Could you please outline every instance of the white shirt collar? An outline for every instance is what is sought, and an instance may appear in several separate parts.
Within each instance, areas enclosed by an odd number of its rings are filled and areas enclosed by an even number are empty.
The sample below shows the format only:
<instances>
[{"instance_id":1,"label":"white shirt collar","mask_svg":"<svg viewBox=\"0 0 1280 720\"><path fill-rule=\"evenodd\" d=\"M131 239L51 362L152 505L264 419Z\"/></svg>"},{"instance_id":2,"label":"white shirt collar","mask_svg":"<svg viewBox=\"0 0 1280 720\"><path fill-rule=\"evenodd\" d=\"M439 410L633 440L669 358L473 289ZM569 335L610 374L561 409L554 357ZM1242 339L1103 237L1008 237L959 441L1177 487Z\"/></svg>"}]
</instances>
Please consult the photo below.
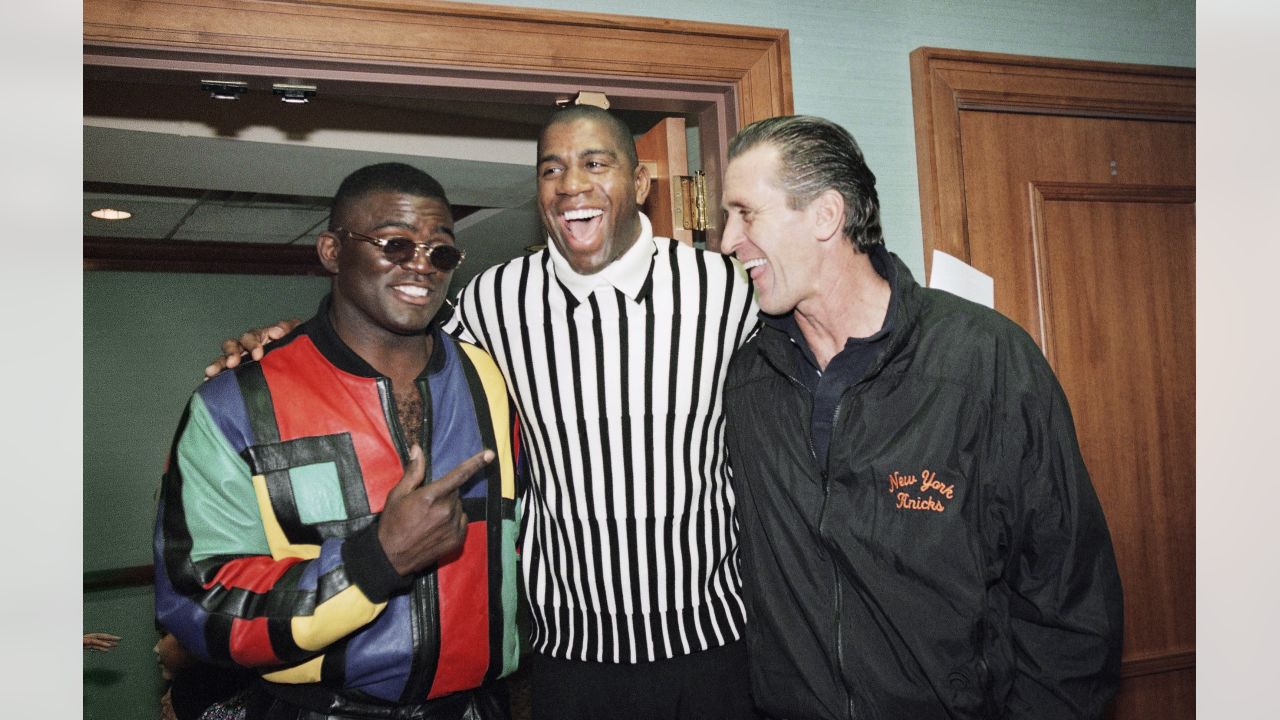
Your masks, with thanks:
<instances>
[{"instance_id":1,"label":"white shirt collar","mask_svg":"<svg viewBox=\"0 0 1280 720\"><path fill-rule=\"evenodd\" d=\"M651 259L658 249L653 237L651 222L644 213L640 213L641 231L637 240L625 253L597 273L586 275L577 273L559 251L552 239L548 237L546 247L556 277L580 302L599 288L615 287L633 301L637 300L647 281L652 264Z\"/></svg>"}]
</instances>

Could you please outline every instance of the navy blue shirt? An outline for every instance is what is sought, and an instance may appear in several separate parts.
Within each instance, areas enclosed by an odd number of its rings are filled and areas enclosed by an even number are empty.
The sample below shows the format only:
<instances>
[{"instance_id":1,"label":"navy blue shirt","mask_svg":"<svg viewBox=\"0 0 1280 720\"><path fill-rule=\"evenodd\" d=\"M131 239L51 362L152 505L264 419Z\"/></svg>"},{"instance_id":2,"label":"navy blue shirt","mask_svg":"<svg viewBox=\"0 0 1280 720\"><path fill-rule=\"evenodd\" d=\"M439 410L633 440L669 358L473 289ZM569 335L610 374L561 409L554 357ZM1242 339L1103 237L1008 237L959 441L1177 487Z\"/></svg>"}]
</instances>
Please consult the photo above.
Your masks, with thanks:
<instances>
[{"instance_id":1,"label":"navy blue shirt","mask_svg":"<svg viewBox=\"0 0 1280 720\"><path fill-rule=\"evenodd\" d=\"M806 385L813 398L813 414L811 420L811 436L816 460L825 467L832 430L839 402L845 391L860 381L882 347L891 329L894 306L898 299L896 294L892 294L882 327L867 338L848 338L842 350L829 362L825 371L821 370L794 317L794 312L779 316L761 315L762 321L787 333L796 349L794 370L796 378ZM892 285L895 269L887 250L881 244L870 249L870 259L875 270Z\"/></svg>"}]
</instances>

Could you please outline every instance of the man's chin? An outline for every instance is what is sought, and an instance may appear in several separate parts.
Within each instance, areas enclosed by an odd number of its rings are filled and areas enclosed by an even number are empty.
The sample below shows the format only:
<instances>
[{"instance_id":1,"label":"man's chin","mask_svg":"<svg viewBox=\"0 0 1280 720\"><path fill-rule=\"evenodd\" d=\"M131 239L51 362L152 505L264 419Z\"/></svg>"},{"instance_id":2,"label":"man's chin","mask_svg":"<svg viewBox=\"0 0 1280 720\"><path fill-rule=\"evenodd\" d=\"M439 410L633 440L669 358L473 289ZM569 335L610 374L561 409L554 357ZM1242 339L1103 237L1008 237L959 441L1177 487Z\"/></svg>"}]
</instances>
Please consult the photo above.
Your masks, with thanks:
<instances>
[{"instance_id":1,"label":"man's chin","mask_svg":"<svg viewBox=\"0 0 1280 720\"><path fill-rule=\"evenodd\" d=\"M441 307L437 307L435 311L429 314L421 315L416 314L410 318L404 318L393 326L386 329L395 334L405 336L413 336L420 335L429 328L440 316Z\"/></svg>"},{"instance_id":2,"label":"man's chin","mask_svg":"<svg viewBox=\"0 0 1280 720\"><path fill-rule=\"evenodd\" d=\"M602 251L598 245L592 244L589 248L577 244L572 241L562 241L557 242L557 249L573 270L582 275L590 275L598 272L609 264L607 254Z\"/></svg>"}]
</instances>

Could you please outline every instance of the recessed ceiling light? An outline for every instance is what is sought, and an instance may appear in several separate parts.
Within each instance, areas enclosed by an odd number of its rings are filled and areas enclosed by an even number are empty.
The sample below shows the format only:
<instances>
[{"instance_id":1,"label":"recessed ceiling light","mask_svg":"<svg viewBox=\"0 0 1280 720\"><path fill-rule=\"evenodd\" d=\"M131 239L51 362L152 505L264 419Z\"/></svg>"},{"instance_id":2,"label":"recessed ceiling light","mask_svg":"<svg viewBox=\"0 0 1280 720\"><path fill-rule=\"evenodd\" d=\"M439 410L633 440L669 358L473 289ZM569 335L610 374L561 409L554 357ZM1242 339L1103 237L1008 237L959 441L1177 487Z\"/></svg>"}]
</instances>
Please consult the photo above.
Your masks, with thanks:
<instances>
[{"instance_id":1,"label":"recessed ceiling light","mask_svg":"<svg viewBox=\"0 0 1280 720\"><path fill-rule=\"evenodd\" d=\"M99 219L111 221L128 219L132 217L132 213L127 211L109 208L101 208L95 210L90 213L91 216Z\"/></svg>"}]
</instances>

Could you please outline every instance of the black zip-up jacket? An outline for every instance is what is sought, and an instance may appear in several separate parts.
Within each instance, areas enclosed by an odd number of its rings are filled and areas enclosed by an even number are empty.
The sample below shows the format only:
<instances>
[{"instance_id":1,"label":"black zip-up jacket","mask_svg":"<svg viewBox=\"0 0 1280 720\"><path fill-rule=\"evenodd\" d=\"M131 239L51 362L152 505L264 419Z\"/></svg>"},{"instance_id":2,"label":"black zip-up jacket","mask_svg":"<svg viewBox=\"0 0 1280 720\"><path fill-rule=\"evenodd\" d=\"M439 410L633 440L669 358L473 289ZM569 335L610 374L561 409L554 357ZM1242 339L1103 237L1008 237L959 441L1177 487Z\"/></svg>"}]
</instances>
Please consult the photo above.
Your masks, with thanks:
<instances>
[{"instance_id":1,"label":"black zip-up jacket","mask_svg":"<svg viewBox=\"0 0 1280 720\"><path fill-rule=\"evenodd\" d=\"M940 291L921 288L896 256L892 256L893 303L889 337L861 380L844 391L836 407L827 463L816 461L811 438L812 396L798 376L797 353L786 333L766 323L732 360L726 383L727 437L736 493L753 694L762 710L779 718L1036 718L1098 718L1118 686L1122 628L1122 593L1107 526L1080 453L1067 400L1040 350L1023 330L996 312Z\"/></svg>"}]
</instances>

